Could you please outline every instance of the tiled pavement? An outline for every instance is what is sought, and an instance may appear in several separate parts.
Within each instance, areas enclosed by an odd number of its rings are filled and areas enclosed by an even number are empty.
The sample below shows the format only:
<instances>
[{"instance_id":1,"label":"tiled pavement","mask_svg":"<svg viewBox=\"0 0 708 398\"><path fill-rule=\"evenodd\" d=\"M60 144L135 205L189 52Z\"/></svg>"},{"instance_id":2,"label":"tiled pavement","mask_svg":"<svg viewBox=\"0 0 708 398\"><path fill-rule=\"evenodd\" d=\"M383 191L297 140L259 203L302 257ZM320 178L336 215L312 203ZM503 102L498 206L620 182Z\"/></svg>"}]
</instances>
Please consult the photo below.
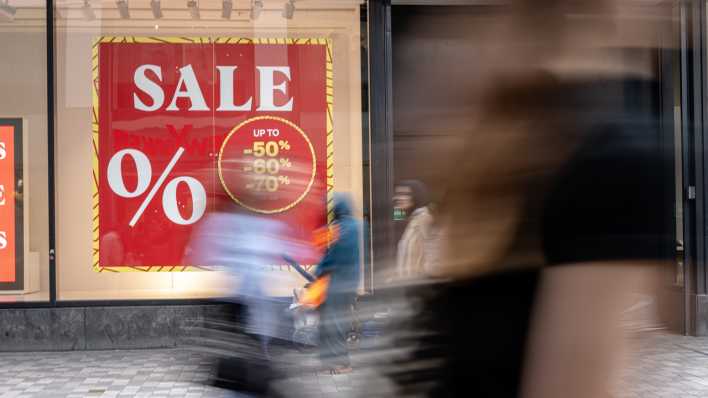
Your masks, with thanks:
<instances>
[{"instance_id":1,"label":"tiled pavement","mask_svg":"<svg viewBox=\"0 0 708 398\"><path fill-rule=\"evenodd\" d=\"M7 354L0 355L0 397L84 397L177 396L193 398L211 396L227 396L219 391L205 387L202 382L208 378L210 363L205 357L181 350L147 350L143 351L102 351L47 353Z\"/></svg>"},{"instance_id":2,"label":"tiled pavement","mask_svg":"<svg viewBox=\"0 0 708 398\"><path fill-rule=\"evenodd\" d=\"M198 352L182 349L163 350L107 351L0 354L0 397L161 397L230 397L228 392L204 385L212 368L209 356ZM614 395L618 398L708 397L708 340L672 335L656 334L642 337L638 342L639 350L631 366L625 373L622 384ZM353 374L346 376L324 376L312 372L296 375L280 383L279 389L292 395L322 398L332 396L359 396L365 389L370 391L376 377L365 369L356 369ZM380 385L375 388L379 396L386 396L386 385Z\"/></svg>"},{"instance_id":3,"label":"tiled pavement","mask_svg":"<svg viewBox=\"0 0 708 398\"><path fill-rule=\"evenodd\" d=\"M213 368L213 360L210 355L186 349L163 349L157 350L105 351L22 353L0 353L0 398L21 398L126 397L185 397L192 398L241 396L205 384ZM331 376L312 371L302 371L278 382L276 388L289 396L305 396L319 398L327 396L355 396L355 384L364 383L363 378L372 379L362 370L355 374ZM303 369L315 369L317 360L308 355L302 364Z\"/></svg>"},{"instance_id":4,"label":"tiled pavement","mask_svg":"<svg viewBox=\"0 0 708 398\"><path fill-rule=\"evenodd\" d=\"M619 398L651 398L666 397L677 398L708 397L708 338L700 338L663 334L653 334L637 340L637 349L623 377L619 388L615 396Z\"/></svg>"}]
</instances>

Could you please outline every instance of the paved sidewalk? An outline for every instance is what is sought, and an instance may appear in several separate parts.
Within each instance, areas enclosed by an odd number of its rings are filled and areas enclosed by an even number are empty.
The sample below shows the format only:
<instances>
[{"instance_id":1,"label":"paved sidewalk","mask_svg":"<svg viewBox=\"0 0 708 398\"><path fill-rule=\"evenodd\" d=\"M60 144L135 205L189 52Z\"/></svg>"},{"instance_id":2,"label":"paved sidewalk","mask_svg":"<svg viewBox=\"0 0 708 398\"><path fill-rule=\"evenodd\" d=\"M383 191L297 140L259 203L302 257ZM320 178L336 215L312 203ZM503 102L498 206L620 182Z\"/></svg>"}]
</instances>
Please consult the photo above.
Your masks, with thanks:
<instances>
[{"instance_id":1,"label":"paved sidewalk","mask_svg":"<svg viewBox=\"0 0 708 398\"><path fill-rule=\"evenodd\" d=\"M31 398L128 397L182 397L193 398L210 397L214 398L240 396L205 384L210 378L210 373L213 369L213 360L210 355L184 349L164 349L158 350L102 351L27 353L0 353L0 398ZM318 374L314 371L304 371L278 382L275 388L289 396L304 396L322 398L329 396L356 396L356 386L371 382L374 377L363 369L355 374L334 376ZM307 355L302 363L303 369L315 369L319 361Z\"/></svg>"},{"instance_id":2,"label":"paved sidewalk","mask_svg":"<svg viewBox=\"0 0 708 398\"><path fill-rule=\"evenodd\" d=\"M615 396L619 398L659 398L708 397L708 338L700 338L663 334L652 334L637 340L638 350L630 362Z\"/></svg>"},{"instance_id":3,"label":"paved sidewalk","mask_svg":"<svg viewBox=\"0 0 708 398\"><path fill-rule=\"evenodd\" d=\"M97 351L81 352L6 354L0 355L0 397L122 397L175 396L195 398L202 397L228 397L224 392L204 386L203 382L207 380L211 369L209 360L205 356L182 350L144 350L142 351Z\"/></svg>"},{"instance_id":4,"label":"paved sidewalk","mask_svg":"<svg viewBox=\"0 0 708 398\"><path fill-rule=\"evenodd\" d=\"M110 351L0 354L0 397L26 398L111 397L231 397L231 393L204 385L212 368L208 355L182 349L162 350ZM637 341L639 348L631 367L624 372L623 381L613 396L619 398L708 397L708 338L693 338L673 335L656 334L643 337ZM317 398L351 396L371 396L371 390L376 391L378 396L390 396L390 386L366 367L359 367L352 375L332 376L306 372L279 383L278 389L292 396L304 396ZM305 367L312 366L316 360L305 360ZM354 356L360 358L368 354L362 352Z\"/></svg>"}]
</instances>

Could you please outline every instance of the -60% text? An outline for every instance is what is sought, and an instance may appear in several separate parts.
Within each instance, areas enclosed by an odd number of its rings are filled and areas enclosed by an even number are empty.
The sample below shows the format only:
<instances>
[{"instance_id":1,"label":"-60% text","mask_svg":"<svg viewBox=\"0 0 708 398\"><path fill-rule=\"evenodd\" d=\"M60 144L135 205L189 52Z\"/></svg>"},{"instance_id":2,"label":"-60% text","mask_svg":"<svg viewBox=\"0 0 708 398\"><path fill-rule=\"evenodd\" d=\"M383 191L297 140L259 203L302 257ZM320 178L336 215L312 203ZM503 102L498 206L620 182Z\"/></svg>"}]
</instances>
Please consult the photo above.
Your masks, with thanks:
<instances>
[{"instance_id":1,"label":"-60% text","mask_svg":"<svg viewBox=\"0 0 708 398\"><path fill-rule=\"evenodd\" d=\"M244 171L251 171L255 172L254 182L247 184L246 188L250 190L261 191L276 192L281 185L290 185L290 177L278 174L283 170L292 167L292 164L288 158L277 158L283 151L287 151L291 149L290 143L286 140L280 140L278 141L254 141L252 147L244 150L244 155L252 155L255 159L252 164L244 167Z\"/></svg>"}]
</instances>

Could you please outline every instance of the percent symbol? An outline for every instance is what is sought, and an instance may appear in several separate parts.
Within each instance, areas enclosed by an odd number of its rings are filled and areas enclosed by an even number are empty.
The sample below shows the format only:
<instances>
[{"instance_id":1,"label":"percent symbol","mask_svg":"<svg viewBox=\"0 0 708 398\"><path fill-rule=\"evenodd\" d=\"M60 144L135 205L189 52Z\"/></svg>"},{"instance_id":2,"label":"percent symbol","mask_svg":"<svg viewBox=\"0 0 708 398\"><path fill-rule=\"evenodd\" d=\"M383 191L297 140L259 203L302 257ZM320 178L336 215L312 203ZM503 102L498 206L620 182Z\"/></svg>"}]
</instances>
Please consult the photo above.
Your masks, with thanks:
<instances>
[{"instance_id":1,"label":"percent symbol","mask_svg":"<svg viewBox=\"0 0 708 398\"><path fill-rule=\"evenodd\" d=\"M278 143L279 146L281 150L290 150L291 148L288 140L280 140Z\"/></svg>"},{"instance_id":2,"label":"percent symbol","mask_svg":"<svg viewBox=\"0 0 708 398\"><path fill-rule=\"evenodd\" d=\"M288 176L279 176L278 179L279 183L286 185L288 185L290 184L290 180Z\"/></svg>"},{"instance_id":3,"label":"percent symbol","mask_svg":"<svg viewBox=\"0 0 708 398\"><path fill-rule=\"evenodd\" d=\"M292 165L288 158L281 158L280 161L281 166L286 167L291 167Z\"/></svg>"},{"instance_id":4,"label":"percent symbol","mask_svg":"<svg viewBox=\"0 0 708 398\"><path fill-rule=\"evenodd\" d=\"M140 196L148 190L152 177L152 166L145 153L135 149L125 149L115 153L109 162L107 173L109 187L119 196L126 198L134 198ZM169 220L179 225L190 225L198 221L203 215L206 209L206 193L202 184L193 177L179 176L170 180L163 191L162 200L163 211ZM129 223L132 228L141 218L147 207L159 190L184 152L184 148L180 147L177 151L143 200L140 206ZM180 213L177 200L177 189L180 183L186 183L191 193L192 205L192 215L186 220ZM126 156L130 157L135 163L137 174L137 187L131 192L126 188L122 169L122 161Z\"/></svg>"}]
</instances>

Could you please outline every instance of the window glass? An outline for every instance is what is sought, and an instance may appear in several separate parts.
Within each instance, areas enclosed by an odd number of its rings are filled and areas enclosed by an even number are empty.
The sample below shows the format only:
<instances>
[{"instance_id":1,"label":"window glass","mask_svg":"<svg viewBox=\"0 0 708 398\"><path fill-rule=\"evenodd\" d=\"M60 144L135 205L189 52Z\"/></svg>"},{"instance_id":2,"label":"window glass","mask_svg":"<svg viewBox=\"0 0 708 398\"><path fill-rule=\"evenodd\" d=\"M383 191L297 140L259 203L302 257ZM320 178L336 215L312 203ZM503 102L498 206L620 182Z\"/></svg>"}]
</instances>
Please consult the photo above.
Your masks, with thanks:
<instances>
[{"instance_id":1,"label":"window glass","mask_svg":"<svg viewBox=\"0 0 708 398\"><path fill-rule=\"evenodd\" d=\"M46 11L43 1L26 0L22 1L10 1L0 6L0 131L0 302L45 301L49 300L49 247L48 214L47 100Z\"/></svg>"},{"instance_id":2,"label":"window glass","mask_svg":"<svg viewBox=\"0 0 708 398\"><path fill-rule=\"evenodd\" d=\"M57 162L56 166L58 299L63 300L183 298L213 297L232 293L234 283L193 258L196 234L213 213L236 207L238 212L280 222L287 227L282 239L310 245L319 227L331 221L334 191L351 194L356 216L362 219L365 200L362 165L362 1L317 2L263 1L126 1L57 2ZM287 296L304 281L282 261L271 269L282 278L272 294ZM296 260L306 266L319 261L315 250L294 253Z\"/></svg>"}]
</instances>

